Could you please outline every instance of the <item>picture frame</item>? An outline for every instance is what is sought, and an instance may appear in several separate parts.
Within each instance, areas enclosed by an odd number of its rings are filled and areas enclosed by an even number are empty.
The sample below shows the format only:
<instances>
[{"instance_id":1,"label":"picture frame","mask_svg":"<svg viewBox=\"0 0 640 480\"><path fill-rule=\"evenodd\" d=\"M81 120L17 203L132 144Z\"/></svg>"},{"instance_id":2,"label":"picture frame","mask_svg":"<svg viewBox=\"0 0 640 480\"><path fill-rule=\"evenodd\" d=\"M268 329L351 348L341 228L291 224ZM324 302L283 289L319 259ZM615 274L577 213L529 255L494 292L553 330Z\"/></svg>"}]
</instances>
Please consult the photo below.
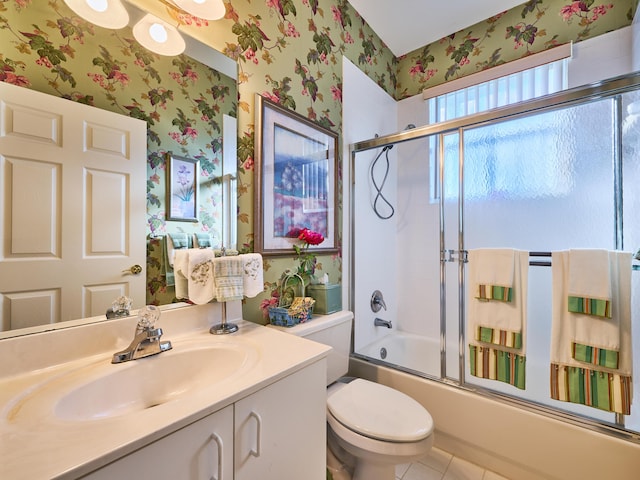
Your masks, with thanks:
<instances>
[{"instance_id":1,"label":"picture frame","mask_svg":"<svg viewBox=\"0 0 640 480\"><path fill-rule=\"evenodd\" d=\"M296 229L307 228L323 235L325 240L318 245L309 245L309 251L316 253L334 253L338 251L337 236L337 199L338 135L302 116L256 94L255 113L254 189L254 251L263 255L291 255L294 251L293 246L299 243L299 239L286 235Z\"/></svg>"},{"instance_id":2,"label":"picture frame","mask_svg":"<svg viewBox=\"0 0 640 480\"><path fill-rule=\"evenodd\" d=\"M166 156L166 192L167 197L166 202L167 207L166 216L166 221L198 222L198 202L199 184L198 180L199 164L199 160L192 159L167 153Z\"/></svg>"}]
</instances>

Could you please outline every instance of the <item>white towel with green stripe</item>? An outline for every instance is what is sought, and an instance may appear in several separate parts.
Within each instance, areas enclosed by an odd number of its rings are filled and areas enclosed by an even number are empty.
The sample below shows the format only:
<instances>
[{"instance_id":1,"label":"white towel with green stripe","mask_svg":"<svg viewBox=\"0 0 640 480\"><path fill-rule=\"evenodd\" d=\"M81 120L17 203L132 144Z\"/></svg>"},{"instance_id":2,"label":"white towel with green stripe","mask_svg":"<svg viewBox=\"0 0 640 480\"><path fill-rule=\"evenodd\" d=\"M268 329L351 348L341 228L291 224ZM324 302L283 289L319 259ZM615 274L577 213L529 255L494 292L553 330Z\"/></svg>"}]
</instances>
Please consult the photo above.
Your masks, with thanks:
<instances>
[{"instance_id":1,"label":"white towel with green stripe","mask_svg":"<svg viewBox=\"0 0 640 480\"><path fill-rule=\"evenodd\" d=\"M631 253L593 249L588 250L552 252L553 295L552 300L551 363L551 398L590 406L605 410L629 415L632 394L631 297ZM590 300L607 301L608 305L594 303L588 305ZM583 299L582 308L576 299Z\"/></svg>"},{"instance_id":2,"label":"white towel with green stripe","mask_svg":"<svg viewBox=\"0 0 640 480\"><path fill-rule=\"evenodd\" d=\"M619 315L612 315L612 282L617 276L616 271L618 264L618 253L600 249L578 249L563 253L563 266L565 261L568 271L565 290L567 297L567 320L573 323L573 342L579 345L585 345L613 351L619 351L620 347ZM629 267L632 260L629 258Z\"/></svg>"},{"instance_id":3,"label":"white towel with green stripe","mask_svg":"<svg viewBox=\"0 0 640 480\"><path fill-rule=\"evenodd\" d=\"M469 357L470 373L475 376L504 382L525 389L527 300L529 252L510 249L477 249L469 251L468 260L467 305L467 338L469 342Z\"/></svg>"},{"instance_id":4,"label":"white towel with green stripe","mask_svg":"<svg viewBox=\"0 0 640 480\"><path fill-rule=\"evenodd\" d=\"M468 306L469 324L475 329L482 328L492 329L505 332L510 335L523 333L523 325L526 320L526 305L528 278L528 252L509 249L475 249L469 251L468 256ZM474 334L472 338L478 337Z\"/></svg>"}]
</instances>

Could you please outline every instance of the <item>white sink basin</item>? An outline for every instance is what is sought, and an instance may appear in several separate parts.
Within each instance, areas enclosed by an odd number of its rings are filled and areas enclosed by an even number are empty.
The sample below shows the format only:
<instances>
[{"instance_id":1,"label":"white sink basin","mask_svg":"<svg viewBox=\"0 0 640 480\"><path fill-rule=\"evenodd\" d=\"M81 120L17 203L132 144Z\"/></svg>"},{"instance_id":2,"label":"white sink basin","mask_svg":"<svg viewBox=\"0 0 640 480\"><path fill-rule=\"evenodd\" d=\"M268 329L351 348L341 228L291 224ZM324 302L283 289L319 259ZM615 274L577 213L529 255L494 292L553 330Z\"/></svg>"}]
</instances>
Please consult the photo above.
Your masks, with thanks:
<instances>
[{"instance_id":1,"label":"white sink basin","mask_svg":"<svg viewBox=\"0 0 640 480\"><path fill-rule=\"evenodd\" d=\"M20 396L5 417L11 423L28 420L87 421L111 418L139 412L179 399L187 394L193 394L201 389L218 386L241 374L255 364L258 358L257 349L250 344L240 342L181 345L175 342L172 350L148 357L119 364L110 364L110 357L65 373Z\"/></svg>"}]
</instances>

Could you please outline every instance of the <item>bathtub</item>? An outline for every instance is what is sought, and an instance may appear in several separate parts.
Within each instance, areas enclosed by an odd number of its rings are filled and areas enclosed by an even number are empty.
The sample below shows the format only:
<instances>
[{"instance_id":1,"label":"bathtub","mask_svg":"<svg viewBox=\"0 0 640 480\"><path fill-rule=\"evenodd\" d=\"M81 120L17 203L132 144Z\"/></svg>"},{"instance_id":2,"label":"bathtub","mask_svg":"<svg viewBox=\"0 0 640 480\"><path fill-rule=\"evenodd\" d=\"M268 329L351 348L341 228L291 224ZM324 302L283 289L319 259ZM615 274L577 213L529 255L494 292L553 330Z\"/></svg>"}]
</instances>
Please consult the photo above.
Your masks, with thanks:
<instances>
[{"instance_id":1,"label":"bathtub","mask_svg":"<svg viewBox=\"0 0 640 480\"><path fill-rule=\"evenodd\" d=\"M399 331L394 331L357 351L358 355L412 372L418 372L430 375L439 375L440 349L439 341L415 334ZM435 367L437 367L437 371L429 371Z\"/></svg>"},{"instance_id":2,"label":"bathtub","mask_svg":"<svg viewBox=\"0 0 640 480\"><path fill-rule=\"evenodd\" d=\"M436 427L435 446L514 480L581 480L595 478L637 479L640 471L640 443L616 436L616 432L606 428L600 430L585 428L571 418L551 415L545 410L477 392L439 380L439 341L408 333L395 331L356 352L350 358L349 375L369 379L397 389L417 399L432 415ZM429 365L432 372L425 371L425 365Z\"/></svg>"}]
</instances>

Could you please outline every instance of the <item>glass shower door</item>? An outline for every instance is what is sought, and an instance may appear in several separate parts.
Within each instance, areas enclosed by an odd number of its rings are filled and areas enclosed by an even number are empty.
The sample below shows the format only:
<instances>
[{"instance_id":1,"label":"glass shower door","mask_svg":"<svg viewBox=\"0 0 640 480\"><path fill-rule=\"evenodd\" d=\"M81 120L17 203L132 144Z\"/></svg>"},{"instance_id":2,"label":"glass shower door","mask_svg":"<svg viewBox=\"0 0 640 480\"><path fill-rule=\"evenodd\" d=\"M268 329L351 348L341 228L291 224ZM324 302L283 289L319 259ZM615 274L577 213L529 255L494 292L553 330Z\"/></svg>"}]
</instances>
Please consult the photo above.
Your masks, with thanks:
<instances>
[{"instance_id":1,"label":"glass shower door","mask_svg":"<svg viewBox=\"0 0 640 480\"><path fill-rule=\"evenodd\" d=\"M581 105L504 121L464 130L464 239L467 250L482 248L513 248L530 252L547 252L580 248L615 250L615 199L614 124L615 100L608 99ZM528 293L527 326L525 334L526 385L523 391L507 383L471 376L467 364L465 383L613 423L616 415L585 406L550 399L549 382L551 328L551 269L547 266L530 266L528 272Z\"/></svg>"}]
</instances>

